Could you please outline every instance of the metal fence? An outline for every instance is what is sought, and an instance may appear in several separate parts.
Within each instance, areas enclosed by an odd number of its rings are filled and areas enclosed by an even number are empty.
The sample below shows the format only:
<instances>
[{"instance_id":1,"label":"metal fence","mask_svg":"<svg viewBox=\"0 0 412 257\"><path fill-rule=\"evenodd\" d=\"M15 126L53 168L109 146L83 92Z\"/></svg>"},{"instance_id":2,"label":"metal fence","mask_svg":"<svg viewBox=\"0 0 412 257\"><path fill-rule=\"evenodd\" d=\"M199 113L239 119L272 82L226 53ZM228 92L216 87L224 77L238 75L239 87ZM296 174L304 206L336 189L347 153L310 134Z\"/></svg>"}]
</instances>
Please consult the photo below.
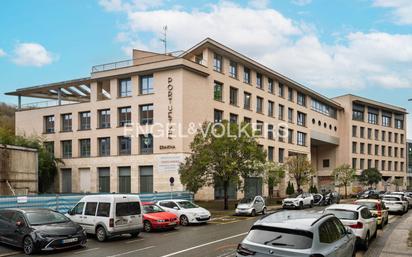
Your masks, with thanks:
<instances>
[{"instance_id":1,"label":"metal fence","mask_svg":"<svg viewBox=\"0 0 412 257\"><path fill-rule=\"evenodd\" d=\"M75 206L80 199L86 195L100 195L98 194L54 194L52 195L39 195L17 196L0 196L0 209L3 208L49 208L60 212L65 213L70 209ZM193 200L193 194L189 192L183 191L177 191L172 193L170 192L165 192L149 194L133 194L139 196L142 202L153 202L161 200L176 199Z\"/></svg>"}]
</instances>

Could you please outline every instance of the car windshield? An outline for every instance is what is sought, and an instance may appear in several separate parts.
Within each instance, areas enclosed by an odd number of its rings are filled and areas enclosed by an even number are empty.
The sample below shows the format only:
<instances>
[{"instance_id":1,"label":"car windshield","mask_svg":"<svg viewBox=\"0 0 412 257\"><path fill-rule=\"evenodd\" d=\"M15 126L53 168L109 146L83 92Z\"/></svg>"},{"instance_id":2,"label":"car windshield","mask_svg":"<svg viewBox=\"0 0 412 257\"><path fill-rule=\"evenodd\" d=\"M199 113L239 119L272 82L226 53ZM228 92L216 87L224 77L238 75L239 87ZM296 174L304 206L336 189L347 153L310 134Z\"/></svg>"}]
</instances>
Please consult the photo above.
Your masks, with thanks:
<instances>
[{"instance_id":1,"label":"car windshield","mask_svg":"<svg viewBox=\"0 0 412 257\"><path fill-rule=\"evenodd\" d=\"M241 199L239 203L250 203L254 200L251 198L245 198Z\"/></svg>"},{"instance_id":2,"label":"car windshield","mask_svg":"<svg viewBox=\"0 0 412 257\"><path fill-rule=\"evenodd\" d=\"M153 204L154 205L144 205L143 208L144 213L154 213L165 212L162 208L158 206Z\"/></svg>"},{"instance_id":3,"label":"car windshield","mask_svg":"<svg viewBox=\"0 0 412 257\"><path fill-rule=\"evenodd\" d=\"M188 209L197 208L199 207L193 203L189 201L180 201L182 202L178 202L179 206L184 209Z\"/></svg>"},{"instance_id":4,"label":"car windshield","mask_svg":"<svg viewBox=\"0 0 412 257\"><path fill-rule=\"evenodd\" d=\"M313 233L309 231L290 229L272 227L257 225L253 226L247 236L247 240L248 240L254 243L265 245L278 247L282 248L297 249L306 249L311 248L312 244L313 237Z\"/></svg>"},{"instance_id":5,"label":"car windshield","mask_svg":"<svg viewBox=\"0 0 412 257\"><path fill-rule=\"evenodd\" d=\"M400 201L400 198L398 197L393 197L385 196L383 199L383 200L388 201Z\"/></svg>"},{"instance_id":6,"label":"car windshield","mask_svg":"<svg viewBox=\"0 0 412 257\"><path fill-rule=\"evenodd\" d=\"M370 210L376 210L377 208L377 203L373 202L367 202L361 201L363 202L357 202L355 203L359 205L363 205L365 206Z\"/></svg>"},{"instance_id":7,"label":"car windshield","mask_svg":"<svg viewBox=\"0 0 412 257\"><path fill-rule=\"evenodd\" d=\"M333 209L327 209L329 210L325 210L325 213L331 213L335 215L338 219L347 220L357 220L358 218L358 213L354 211L345 210Z\"/></svg>"},{"instance_id":8,"label":"car windshield","mask_svg":"<svg viewBox=\"0 0 412 257\"><path fill-rule=\"evenodd\" d=\"M295 194L292 194L288 197L291 198L297 198L302 196L302 195L298 193L293 193Z\"/></svg>"},{"instance_id":9,"label":"car windshield","mask_svg":"<svg viewBox=\"0 0 412 257\"><path fill-rule=\"evenodd\" d=\"M65 216L64 215L57 212L51 211L40 211L36 212L32 211L34 212L27 212L26 215L27 219L30 224L34 226L39 225L51 224L56 223L63 223L71 221Z\"/></svg>"}]
</instances>

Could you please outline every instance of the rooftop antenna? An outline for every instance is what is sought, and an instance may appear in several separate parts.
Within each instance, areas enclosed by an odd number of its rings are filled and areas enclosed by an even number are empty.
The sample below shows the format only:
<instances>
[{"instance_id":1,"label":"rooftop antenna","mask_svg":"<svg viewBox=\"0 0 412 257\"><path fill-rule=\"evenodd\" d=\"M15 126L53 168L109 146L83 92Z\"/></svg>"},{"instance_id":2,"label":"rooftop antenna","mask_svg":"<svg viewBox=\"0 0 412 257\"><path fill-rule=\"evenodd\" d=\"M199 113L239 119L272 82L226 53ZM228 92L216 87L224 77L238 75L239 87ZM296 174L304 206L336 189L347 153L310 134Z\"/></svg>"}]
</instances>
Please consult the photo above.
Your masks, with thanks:
<instances>
[{"instance_id":1,"label":"rooftop antenna","mask_svg":"<svg viewBox=\"0 0 412 257\"><path fill-rule=\"evenodd\" d=\"M165 25L164 27L163 25L163 30L162 35L164 37L159 40L164 44L164 51L166 55L167 53L167 25Z\"/></svg>"}]
</instances>

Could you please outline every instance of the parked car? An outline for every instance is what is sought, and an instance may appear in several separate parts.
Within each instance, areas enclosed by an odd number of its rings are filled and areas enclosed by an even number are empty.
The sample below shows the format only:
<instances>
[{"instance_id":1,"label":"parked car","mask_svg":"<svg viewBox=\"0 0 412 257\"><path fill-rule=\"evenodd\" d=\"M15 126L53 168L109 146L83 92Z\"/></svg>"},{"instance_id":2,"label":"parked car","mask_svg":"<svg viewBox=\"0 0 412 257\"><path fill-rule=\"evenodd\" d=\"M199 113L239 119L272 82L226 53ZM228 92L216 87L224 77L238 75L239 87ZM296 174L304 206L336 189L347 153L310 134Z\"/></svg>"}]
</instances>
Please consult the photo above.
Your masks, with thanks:
<instances>
[{"instance_id":1,"label":"parked car","mask_svg":"<svg viewBox=\"0 0 412 257\"><path fill-rule=\"evenodd\" d=\"M358 195L357 199L378 199L380 198L379 194L380 195L379 191L375 190L367 190L359 194Z\"/></svg>"},{"instance_id":2,"label":"parked car","mask_svg":"<svg viewBox=\"0 0 412 257\"><path fill-rule=\"evenodd\" d=\"M235 211L236 215L249 215L254 216L258 213L262 213L263 215L266 213L266 209L265 200L260 196L256 196L253 198L245 198L241 200L240 201L237 206Z\"/></svg>"},{"instance_id":3,"label":"parked car","mask_svg":"<svg viewBox=\"0 0 412 257\"><path fill-rule=\"evenodd\" d=\"M172 229L176 227L179 223L177 215L170 212L167 212L162 208L154 203L147 202L142 203L143 207L143 227L145 232L149 232L155 229Z\"/></svg>"},{"instance_id":4,"label":"parked car","mask_svg":"<svg viewBox=\"0 0 412 257\"><path fill-rule=\"evenodd\" d=\"M383 229L383 227L387 224L388 224L389 217L389 213L388 209L385 205L385 204L382 200L374 199L359 199L354 202L355 204L367 206L372 214L376 214L377 216L377 223L379 228Z\"/></svg>"},{"instance_id":5,"label":"parked car","mask_svg":"<svg viewBox=\"0 0 412 257\"><path fill-rule=\"evenodd\" d=\"M312 194L308 193L303 193L301 194L295 194L295 196L289 197L282 200L282 208L295 208L303 209L305 205L306 206L313 207L314 203L314 199Z\"/></svg>"},{"instance_id":6,"label":"parked car","mask_svg":"<svg viewBox=\"0 0 412 257\"><path fill-rule=\"evenodd\" d=\"M110 237L123 234L131 234L132 237L137 237L143 228L143 216L141 210L141 204L139 196L133 195L111 194L104 195L89 195L82 198L73 209L72 209L65 215L75 222L81 224L87 233L96 235L98 241L102 242Z\"/></svg>"},{"instance_id":7,"label":"parked car","mask_svg":"<svg viewBox=\"0 0 412 257\"><path fill-rule=\"evenodd\" d=\"M176 214L178 218L181 225L185 226L191 223L205 223L211 219L211 213L207 210L187 200L163 200L156 203L167 211Z\"/></svg>"},{"instance_id":8,"label":"parked car","mask_svg":"<svg viewBox=\"0 0 412 257\"><path fill-rule=\"evenodd\" d=\"M340 194L338 192L334 191L335 192L330 192L325 195L325 199L326 205L337 204L340 202Z\"/></svg>"},{"instance_id":9,"label":"parked car","mask_svg":"<svg viewBox=\"0 0 412 257\"><path fill-rule=\"evenodd\" d=\"M250 256L258 257L281 256L308 257L306 256L328 256L345 257L356 256L355 245L356 239L351 229L346 229L340 220L331 214L322 215L317 213L311 213L304 211L285 211L272 214L258 220L254 224L247 235L238 246L236 255L237 257Z\"/></svg>"},{"instance_id":10,"label":"parked car","mask_svg":"<svg viewBox=\"0 0 412 257\"><path fill-rule=\"evenodd\" d=\"M390 194L395 195L400 195L404 196L404 199L407 200L408 204L408 207L409 209L412 208L412 198L408 193L404 192L393 192Z\"/></svg>"},{"instance_id":11,"label":"parked car","mask_svg":"<svg viewBox=\"0 0 412 257\"><path fill-rule=\"evenodd\" d=\"M0 242L18 247L22 247L25 254L29 255L37 252L41 250L49 250L64 249L73 247L84 246L87 241L87 236L85 230L79 225L73 222L61 213L48 209L0 209Z\"/></svg>"},{"instance_id":12,"label":"parked car","mask_svg":"<svg viewBox=\"0 0 412 257\"><path fill-rule=\"evenodd\" d=\"M363 205L349 204L336 204L326 208L324 212L326 214L330 213L335 215L346 227L351 228L356 236L357 240L357 244L362 246L364 250L368 250L371 238L375 238L377 234L377 220L376 222L377 215L371 213L367 207Z\"/></svg>"},{"instance_id":13,"label":"parked car","mask_svg":"<svg viewBox=\"0 0 412 257\"><path fill-rule=\"evenodd\" d=\"M402 195L385 195L382 201L383 201L389 212L393 212L405 214L408 210L408 202L404 199Z\"/></svg>"}]
</instances>

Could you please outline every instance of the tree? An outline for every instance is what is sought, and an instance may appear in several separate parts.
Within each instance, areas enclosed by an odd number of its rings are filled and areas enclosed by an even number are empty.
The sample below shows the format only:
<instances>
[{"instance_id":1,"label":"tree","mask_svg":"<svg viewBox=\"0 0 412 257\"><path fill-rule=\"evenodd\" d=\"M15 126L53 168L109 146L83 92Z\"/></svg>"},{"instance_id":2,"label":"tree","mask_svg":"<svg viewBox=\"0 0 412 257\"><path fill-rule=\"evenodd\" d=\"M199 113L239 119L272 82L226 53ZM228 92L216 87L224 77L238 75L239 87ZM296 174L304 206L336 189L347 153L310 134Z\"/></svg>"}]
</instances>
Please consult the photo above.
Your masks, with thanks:
<instances>
[{"instance_id":1,"label":"tree","mask_svg":"<svg viewBox=\"0 0 412 257\"><path fill-rule=\"evenodd\" d=\"M348 164L342 164L334 169L332 173L333 178L334 177L336 182L338 183L339 187L343 185L345 189L345 198L347 198L347 186L352 182L353 182L356 176L356 171Z\"/></svg>"},{"instance_id":2,"label":"tree","mask_svg":"<svg viewBox=\"0 0 412 257\"><path fill-rule=\"evenodd\" d=\"M312 168L311 163L306 159L308 158L304 155L297 155L293 156L290 156L286 161L285 166L286 166L289 173L290 178L294 179L296 182L297 186L297 190L299 193L302 189L300 187L308 183L314 173L314 169Z\"/></svg>"},{"instance_id":3,"label":"tree","mask_svg":"<svg viewBox=\"0 0 412 257\"><path fill-rule=\"evenodd\" d=\"M370 168L362 171L358 179L361 183L365 185L369 185L371 187L375 184L379 183L382 179L382 175L380 171L375 168Z\"/></svg>"},{"instance_id":4,"label":"tree","mask_svg":"<svg viewBox=\"0 0 412 257\"><path fill-rule=\"evenodd\" d=\"M291 195L295 193L294 187L292 183L289 181L288 180L288 185L286 190L286 194L289 195Z\"/></svg>"},{"instance_id":5,"label":"tree","mask_svg":"<svg viewBox=\"0 0 412 257\"><path fill-rule=\"evenodd\" d=\"M0 127L11 131L14 133L15 127L15 115L16 107L4 103L0 103Z\"/></svg>"},{"instance_id":6,"label":"tree","mask_svg":"<svg viewBox=\"0 0 412 257\"><path fill-rule=\"evenodd\" d=\"M268 162L262 163L261 164L260 170L261 169L263 173L264 182L268 184L268 189L269 197L272 198L273 196L273 187L279 184L280 183L282 178L284 178L285 174L285 170L283 165L270 161L266 161Z\"/></svg>"},{"instance_id":7,"label":"tree","mask_svg":"<svg viewBox=\"0 0 412 257\"><path fill-rule=\"evenodd\" d=\"M309 192L315 194L317 194L318 193L318 189L317 189L316 185L312 185L314 186L310 186Z\"/></svg>"},{"instance_id":8,"label":"tree","mask_svg":"<svg viewBox=\"0 0 412 257\"><path fill-rule=\"evenodd\" d=\"M224 194L224 209L228 210L228 188L231 183L235 183L241 186L241 178L245 178L262 174L258 164L264 163L266 154L264 150L259 146L250 125L244 124L240 125L224 121L221 123L215 123L205 122L202 127L196 134L190 146L192 152L181 165L179 171L181 183L189 190L196 192L205 185L211 186L222 182Z\"/></svg>"}]
</instances>

